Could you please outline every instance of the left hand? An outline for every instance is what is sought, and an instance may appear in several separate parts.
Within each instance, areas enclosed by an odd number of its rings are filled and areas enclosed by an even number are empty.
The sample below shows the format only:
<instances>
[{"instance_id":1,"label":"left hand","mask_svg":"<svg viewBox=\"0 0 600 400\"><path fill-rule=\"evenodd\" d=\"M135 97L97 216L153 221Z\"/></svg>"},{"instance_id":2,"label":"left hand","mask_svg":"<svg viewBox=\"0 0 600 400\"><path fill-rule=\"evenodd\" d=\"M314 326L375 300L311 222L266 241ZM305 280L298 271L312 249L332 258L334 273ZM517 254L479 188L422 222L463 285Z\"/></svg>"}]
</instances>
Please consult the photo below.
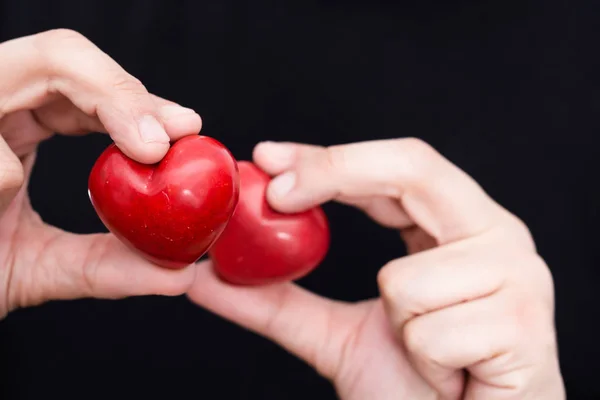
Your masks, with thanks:
<instances>
[{"instance_id":1,"label":"left hand","mask_svg":"<svg viewBox=\"0 0 600 400\"><path fill-rule=\"evenodd\" d=\"M327 148L289 143L259 145L255 151L254 161L267 172L277 177L270 184L267 197L272 206L284 212L299 211L330 200L335 200L359 207L382 225L399 229L411 254L387 264L377 276L382 298L351 304L323 298L290 283L259 287L235 287L219 281L210 268L198 268L195 282L188 294L192 301L228 319L275 341L304 360L333 382L341 398L346 400L439 399L564 399L565 395L559 367L554 326L554 298L552 277L545 263L538 255L528 230L520 220L493 201L472 179L426 144L416 138L358 143Z\"/></svg>"}]
</instances>

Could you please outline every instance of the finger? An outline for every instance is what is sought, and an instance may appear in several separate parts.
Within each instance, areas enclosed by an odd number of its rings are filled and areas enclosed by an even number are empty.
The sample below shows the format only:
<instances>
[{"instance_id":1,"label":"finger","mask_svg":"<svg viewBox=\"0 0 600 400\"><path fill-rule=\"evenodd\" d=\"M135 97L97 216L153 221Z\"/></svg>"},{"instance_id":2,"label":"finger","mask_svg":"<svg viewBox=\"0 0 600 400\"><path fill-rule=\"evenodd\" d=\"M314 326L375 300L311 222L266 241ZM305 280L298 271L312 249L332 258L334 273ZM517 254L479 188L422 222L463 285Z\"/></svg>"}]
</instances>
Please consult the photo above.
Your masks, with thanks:
<instances>
[{"instance_id":1,"label":"finger","mask_svg":"<svg viewBox=\"0 0 600 400\"><path fill-rule=\"evenodd\" d=\"M4 214L16 195L24 184L24 171L22 163L9 147L0 133L0 219Z\"/></svg>"},{"instance_id":2,"label":"finger","mask_svg":"<svg viewBox=\"0 0 600 400\"><path fill-rule=\"evenodd\" d=\"M340 197L387 197L397 199L412 221L441 243L446 243L481 233L491 228L505 213L470 177L426 144L416 139L404 139L372 141L323 148L309 145L264 143L258 145L255 151L255 160L263 169L276 174L285 171L271 182L267 194L270 203L280 211L295 212Z\"/></svg>"},{"instance_id":3,"label":"finger","mask_svg":"<svg viewBox=\"0 0 600 400\"><path fill-rule=\"evenodd\" d=\"M385 197L349 197L339 196L334 200L340 203L356 207L361 210L377 223L384 227L398 229L405 229L414 226L414 223L399 204L397 200Z\"/></svg>"},{"instance_id":4,"label":"finger","mask_svg":"<svg viewBox=\"0 0 600 400\"><path fill-rule=\"evenodd\" d=\"M269 141L259 143L253 150L252 158L257 165L268 174L272 176L281 174L292 168L299 161L301 154L299 150L311 151L309 150L318 151L321 147L312 145L289 142L274 142Z\"/></svg>"},{"instance_id":5,"label":"finger","mask_svg":"<svg viewBox=\"0 0 600 400\"><path fill-rule=\"evenodd\" d=\"M530 282L535 282L539 284L526 288L530 293L534 293L537 297L550 300L552 293L548 293L547 287L552 287L551 276L545 263L535 252L528 253L507 251L501 252L477 238L466 242L455 243L444 247L439 247L394 260L382 268L377 277L379 289L392 323L398 328L413 317L454 305L492 295L501 289L525 278Z\"/></svg>"},{"instance_id":6,"label":"finger","mask_svg":"<svg viewBox=\"0 0 600 400\"><path fill-rule=\"evenodd\" d=\"M200 125L199 116L193 112L171 106L160 106L139 81L124 70L112 59L80 34L69 30L55 30L13 40L0 45L0 56L3 60L0 70L0 85L3 89L0 101L0 117L14 111L39 107L47 103L48 96L63 95L87 116L96 117L124 153L140 162L151 163L159 161L169 148L170 138L165 128L170 124L177 128L175 134L180 136L181 125L168 120L183 118L180 114L185 114L189 121L184 126Z\"/></svg>"},{"instance_id":7,"label":"finger","mask_svg":"<svg viewBox=\"0 0 600 400\"><path fill-rule=\"evenodd\" d=\"M172 270L161 268L147 261L124 246L117 238L110 234L77 235L65 232L38 222L24 227L16 235L14 240L15 248L27 248L28 252L20 252L15 259L11 281L10 302L11 308L30 306L42 303L49 300L87 298L118 299L132 296L153 295L176 296L185 293L193 282L196 266L192 265L182 270ZM34 268L19 268L19 263L31 265Z\"/></svg>"},{"instance_id":8,"label":"finger","mask_svg":"<svg viewBox=\"0 0 600 400\"><path fill-rule=\"evenodd\" d=\"M528 355L540 353L536 341L546 344L552 330L539 329L544 325L538 324L540 316L535 304L524 297L519 298L511 295L507 291L500 294L446 308L416 318L408 322L403 329L404 343L415 366L423 377L446 399L461 399L464 385L463 369L467 369L477 381L493 387L496 395L484 397L489 399L512 398L504 396L519 388L523 370L529 368L529 363L535 361ZM521 355L518 357L510 357L513 353Z\"/></svg>"},{"instance_id":9,"label":"finger","mask_svg":"<svg viewBox=\"0 0 600 400\"><path fill-rule=\"evenodd\" d=\"M63 134L73 135L84 134L91 132L109 133L97 116L87 114L78 108L67 98L61 95L56 97L45 106L40 107L33 112L42 129ZM188 135L200 133L202 121L199 115L192 110L181 106L171 101L149 94L157 104L159 116L170 139L174 141Z\"/></svg>"},{"instance_id":10,"label":"finger","mask_svg":"<svg viewBox=\"0 0 600 400\"><path fill-rule=\"evenodd\" d=\"M31 112L24 110L9 114L0 119L0 131L4 139L12 151L19 157L34 151L40 142L52 136L52 132L41 126Z\"/></svg>"},{"instance_id":11,"label":"finger","mask_svg":"<svg viewBox=\"0 0 600 400\"><path fill-rule=\"evenodd\" d=\"M467 301L491 295L502 287L509 275L503 261L487 255L487 247L471 245L461 242L443 247L439 247L391 261L380 270L377 277L379 290L393 325L399 328L408 320L415 316Z\"/></svg>"},{"instance_id":12,"label":"finger","mask_svg":"<svg viewBox=\"0 0 600 400\"><path fill-rule=\"evenodd\" d=\"M195 111L189 108L186 108L174 102L152 94L152 97L159 106L159 114L165 128L172 141L174 141L188 135L197 134L202 130L202 119Z\"/></svg>"},{"instance_id":13,"label":"finger","mask_svg":"<svg viewBox=\"0 0 600 400\"><path fill-rule=\"evenodd\" d=\"M29 113L36 122L39 128L52 134L57 133L69 135L80 135L92 132L108 133L96 115L89 115L75 106L67 97L57 94L48 99L48 104L38 108ZM6 118L19 113L10 113Z\"/></svg>"},{"instance_id":14,"label":"finger","mask_svg":"<svg viewBox=\"0 0 600 400\"><path fill-rule=\"evenodd\" d=\"M391 228L402 229L414 225L410 218L399 205L398 200L383 196L377 197L349 196L340 195L333 199L340 203L356 207L360 209L380 225ZM295 151L297 144L287 142L282 146L269 142L265 142L255 147L253 154L253 158L257 165L264 171L272 176L281 174L292 167L296 161L295 157L297 152ZM319 149L316 146L304 145L308 149ZM270 147L276 147L273 152Z\"/></svg>"},{"instance_id":15,"label":"finger","mask_svg":"<svg viewBox=\"0 0 600 400\"><path fill-rule=\"evenodd\" d=\"M290 352L313 366L325 377L332 378L345 340L353 328L340 323L349 310L347 305L317 296L292 283L286 283L257 287L241 287L229 285L219 280L211 267L205 265L197 269L195 281L187 294L191 301L226 319L267 338L277 343ZM326 354L318 354L324 349L328 349Z\"/></svg>"}]
</instances>

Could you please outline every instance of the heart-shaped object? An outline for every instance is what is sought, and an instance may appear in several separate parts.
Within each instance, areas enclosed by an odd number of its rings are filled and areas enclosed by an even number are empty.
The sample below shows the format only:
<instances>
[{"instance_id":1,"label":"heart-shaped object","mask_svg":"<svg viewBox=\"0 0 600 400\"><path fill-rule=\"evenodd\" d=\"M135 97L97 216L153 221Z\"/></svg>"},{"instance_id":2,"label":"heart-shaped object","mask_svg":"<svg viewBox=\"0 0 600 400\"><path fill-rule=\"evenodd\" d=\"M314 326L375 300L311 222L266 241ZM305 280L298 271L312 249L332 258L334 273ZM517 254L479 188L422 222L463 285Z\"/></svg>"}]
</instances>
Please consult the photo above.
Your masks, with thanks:
<instances>
[{"instance_id":1,"label":"heart-shaped object","mask_svg":"<svg viewBox=\"0 0 600 400\"><path fill-rule=\"evenodd\" d=\"M330 240L329 222L320 206L300 213L288 214L280 213L271 208L266 199L266 189L272 178L252 163L241 160L238 164L240 180L240 192L238 204L233 216L224 231L209 251L217 275L229 283L241 285L261 285L279 282L296 280L312 272L324 258L329 248Z\"/></svg>"},{"instance_id":2,"label":"heart-shaped object","mask_svg":"<svg viewBox=\"0 0 600 400\"><path fill-rule=\"evenodd\" d=\"M159 163L152 165L141 164L129 158L113 143L98 158L90 174L88 186L90 199L98 215L106 227L124 243L152 262L163 267L174 269L183 268L202 257L223 231L235 210L239 194L239 178L236 160L225 146L216 140L206 136L192 135L180 139L172 145L165 156Z\"/></svg>"}]
</instances>

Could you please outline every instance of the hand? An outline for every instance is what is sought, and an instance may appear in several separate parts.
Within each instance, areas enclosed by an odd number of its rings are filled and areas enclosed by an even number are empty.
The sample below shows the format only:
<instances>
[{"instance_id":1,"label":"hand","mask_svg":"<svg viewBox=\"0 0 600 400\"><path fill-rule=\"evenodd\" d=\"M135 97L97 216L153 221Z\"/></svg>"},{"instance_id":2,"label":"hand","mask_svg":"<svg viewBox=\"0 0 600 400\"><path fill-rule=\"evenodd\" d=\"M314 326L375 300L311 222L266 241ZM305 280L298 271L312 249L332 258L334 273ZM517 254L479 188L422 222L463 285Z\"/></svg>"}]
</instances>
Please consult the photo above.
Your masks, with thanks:
<instances>
[{"instance_id":1,"label":"hand","mask_svg":"<svg viewBox=\"0 0 600 400\"><path fill-rule=\"evenodd\" d=\"M564 399L565 395L558 363L553 316L553 282L548 268L538 255L528 230L521 221L491 200L473 180L427 145L415 138L358 143L327 148L287 143L264 143L255 148L254 161L274 177L266 194L271 205L283 212L299 211L330 200L334 200L359 207L382 225L399 229L409 251L408 256L389 262L377 275L381 298L350 304L319 297L291 283L252 288L228 286L217 279L209 268L198 269L195 283L187 295L192 301L230 320L273 340L314 367L334 384L341 398L351 400L378 399Z\"/></svg>"},{"instance_id":2,"label":"hand","mask_svg":"<svg viewBox=\"0 0 600 400\"><path fill-rule=\"evenodd\" d=\"M142 84L80 34L67 30L55 30L0 43L0 194L0 319L15 308L35 305L53 299L71 299L83 297L117 298L149 294L176 295L184 293L193 281L194 267L175 272L154 266L128 250L111 234L75 235L44 224L28 203L26 185L33 165L37 144L56 132L76 136L88 132L106 132L129 157L144 163L156 163L166 154L170 141L188 134L197 134L201 127L201 119L195 112L149 94Z\"/></svg>"}]
</instances>

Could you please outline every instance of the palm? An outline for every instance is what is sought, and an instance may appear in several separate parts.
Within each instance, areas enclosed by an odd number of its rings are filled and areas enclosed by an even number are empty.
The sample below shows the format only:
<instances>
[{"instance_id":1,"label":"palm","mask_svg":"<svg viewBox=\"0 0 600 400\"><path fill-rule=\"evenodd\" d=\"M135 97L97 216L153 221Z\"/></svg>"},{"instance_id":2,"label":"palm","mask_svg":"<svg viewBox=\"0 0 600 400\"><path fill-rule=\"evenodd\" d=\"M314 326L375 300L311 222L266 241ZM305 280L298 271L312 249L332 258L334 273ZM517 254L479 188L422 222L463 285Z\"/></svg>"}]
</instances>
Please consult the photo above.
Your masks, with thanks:
<instances>
[{"instance_id":1,"label":"palm","mask_svg":"<svg viewBox=\"0 0 600 400\"><path fill-rule=\"evenodd\" d=\"M378 299L356 305L343 322L346 327L339 330L340 339L347 344L342 357L339 361L339 371L333 378L334 383L341 398L350 400L371 398L382 399L415 398L422 399L435 398L435 394L411 366L407 359L406 354L393 335L384 311L382 301Z\"/></svg>"},{"instance_id":2,"label":"palm","mask_svg":"<svg viewBox=\"0 0 600 400\"><path fill-rule=\"evenodd\" d=\"M378 299L365 301L354 304L339 302L318 296L290 283L286 283L263 287L233 287L219 280L215 275L209 263L197 269L196 282L188 294L192 301L210 310L273 340L314 367L319 373L333 382L340 397L345 400L415 398L423 399L436 398L434 393L411 367L401 346L394 337L385 314L382 301Z\"/></svg>"},{"instance_id":3,"label":"palm","mask_svg":"<svg viewBox=\"0 0 600 400\"><path fill-rule=\"evenodd\" d=\"M218 314L271 339L312 366L322 375L333 382L340 397L345 400L414 398L423 399L436 399L436 394L412 367L402 346L395 337L385 313L382 300L378 298L355 303L339 302L318 296L292 283L285 283L262 287L233 287L219 280L208 263L197 269L196 282L188 294L192 301ZM419 251L432 246L431 239L416 227L402 232L410 252Z\"/></svg>"},{"instance_id":4,"label":"palm","mask_svg":"<svg viewBox=\"0 0 600 400\"><path fill-rule=\"evenodd\" d=\"M10 199L10 203L0 219L0 276L5 288L5 292L0 301L0 317L4 316L9 310L18 306L21 301L27 302L28 300L12 297L11 288L20 278L15 266L23 262L22 255L26 254L35 257L44 246L50 229L43 229L44 225L30 206L27 191L27 185L24 184L15 196ZM51 132L37 121L33 113L26 111L21 111L9 115L0 120L0 129L3 138L12 151L23 163L22 167L24 171L25 181L28 181L35 158L35 148L39 142L50 136Z\"/></svg>"}]
</instances>

